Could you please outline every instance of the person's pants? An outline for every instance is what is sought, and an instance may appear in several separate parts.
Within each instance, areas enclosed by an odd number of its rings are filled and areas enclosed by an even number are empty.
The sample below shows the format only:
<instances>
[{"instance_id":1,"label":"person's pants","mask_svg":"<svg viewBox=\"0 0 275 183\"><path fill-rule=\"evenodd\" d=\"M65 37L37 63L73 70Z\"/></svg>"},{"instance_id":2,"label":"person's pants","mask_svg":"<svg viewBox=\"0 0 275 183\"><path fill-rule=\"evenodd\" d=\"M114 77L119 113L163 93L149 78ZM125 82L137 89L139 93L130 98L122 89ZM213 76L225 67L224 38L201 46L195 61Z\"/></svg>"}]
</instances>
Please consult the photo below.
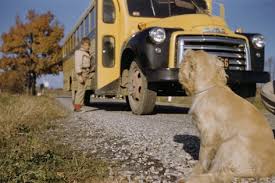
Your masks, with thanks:
<instances>
[{"instance_id":1,"label":"person's pants","mask_svg":"<svg viewBox=\"0 0 275 183\"><path fill-rule=\"evenodd\" d=\"M75 95L75 99L74 104L77 105L84 105L84 100L85 92L88 88L90 84L91 80L92 79L86 79L85 78L84 83L80 83L78 80L77 83L78 81L77 86L78 84L77 89L77 91Z\"/></svg>"}]
</instances>

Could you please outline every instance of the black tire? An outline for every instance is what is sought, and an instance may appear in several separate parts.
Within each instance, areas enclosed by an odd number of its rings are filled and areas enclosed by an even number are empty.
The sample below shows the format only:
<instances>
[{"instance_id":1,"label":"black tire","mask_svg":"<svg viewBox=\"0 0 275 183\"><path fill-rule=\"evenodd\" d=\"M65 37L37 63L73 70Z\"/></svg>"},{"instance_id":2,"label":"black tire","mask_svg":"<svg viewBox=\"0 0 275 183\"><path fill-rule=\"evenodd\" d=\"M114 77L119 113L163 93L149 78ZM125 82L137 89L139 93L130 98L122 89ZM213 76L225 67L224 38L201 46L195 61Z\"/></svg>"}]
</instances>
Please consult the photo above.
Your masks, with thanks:
<instances>
[{"instance_id":1,"label":"black tire","mask_svg":"<svg viewBox=\"0 0 275 183\"><path fill-rule=\"evenodd\" d=\"M128 96L125 97L126 105L125 110L127 111L131 111L131 109L130 105L129 98Z\"/></svg>"},{"instance_id":2,"label":"black tire","mask_svg":"<svg viewBox=\"0 0 275 183\"><path fill-rule=\"evenodd\" d=\"M153 111L155 107L156 100L157 94L156 92L149 89L148 88L148 84L147 80L145 76L142 72L138 65L135 61L133 61L130 67L129 73L128 84L128 94L129 104L133 113L138 115L142 115L151 114Z\"/></svg>"},{"instance_id":3,"label":"black tire","mask_svg":"<svg viewBox=\"0 0 275 183\"><path fill-rule=\"evenodd\" d=\"M90 90L86 90L88 91L85 91L84 100L84 105L87 106L91 105L91 95L94 93Z\"/></svg>"}]
</instances>

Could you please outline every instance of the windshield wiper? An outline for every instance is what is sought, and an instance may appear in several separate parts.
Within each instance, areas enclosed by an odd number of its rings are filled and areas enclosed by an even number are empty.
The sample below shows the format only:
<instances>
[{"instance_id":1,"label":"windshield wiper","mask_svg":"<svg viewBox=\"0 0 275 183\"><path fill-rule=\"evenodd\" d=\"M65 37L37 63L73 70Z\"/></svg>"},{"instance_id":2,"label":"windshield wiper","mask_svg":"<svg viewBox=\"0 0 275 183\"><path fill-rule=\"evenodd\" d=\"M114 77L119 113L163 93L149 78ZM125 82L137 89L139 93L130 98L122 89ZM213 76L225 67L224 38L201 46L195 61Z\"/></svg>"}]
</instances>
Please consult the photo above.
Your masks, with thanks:
<instances>
[{"instance_id":1,"label":"windshield wiper","mask_svg":"<svg viewBox=\"0 0 275 183\"><path fill-rule=\"evenodd\" d=\"M153 0L150 0L151 8L154 16L156 16L155 10L153 4Z\"/></svg>"},{"instance_id":2,"label":"windshield wiper","mask_svg":"<svg viewBox=\"0 0 275 183\"><path fill-rule=\"evenodd\" d=\"M171 16L172 15L171 10L171 2L172 1L168 0L168 4L169 16Z\"/></svg>"}]
</instances>

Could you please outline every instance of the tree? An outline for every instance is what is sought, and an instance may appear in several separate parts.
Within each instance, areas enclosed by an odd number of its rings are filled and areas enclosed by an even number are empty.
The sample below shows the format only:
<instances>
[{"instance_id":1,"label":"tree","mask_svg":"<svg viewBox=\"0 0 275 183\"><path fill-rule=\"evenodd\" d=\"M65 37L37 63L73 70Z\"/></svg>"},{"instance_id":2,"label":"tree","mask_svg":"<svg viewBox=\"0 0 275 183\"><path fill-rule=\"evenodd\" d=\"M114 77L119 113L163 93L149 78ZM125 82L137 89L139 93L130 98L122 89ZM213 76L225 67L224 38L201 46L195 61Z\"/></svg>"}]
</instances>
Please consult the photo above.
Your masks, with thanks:
<instances>
[{"instance_id":1,"label":"tree","mask_svg":"<svg viewBox=\"0 0 275 183\"><path fill-rule=\"evenodd\" d=\"M59 44L64 34L64 30L63 26L59 24L54 15L50 12L39 14L33 10L29 10L24 22L17 15L15 25L10 28L9 32L1 34L3 44L0 49L3 55L0 61L0 69L6 74L17 72L22 74L26 78L28 78L26 82L21 84L27 85L29 89L32 88L32 93L35 94L35 88L36 78L44 74L56 74L60 69L57 64L61 59L61 48Z\"/></svg>"},{"instance_id":2,"label":"tree","mask_svg":"<svg viewBox=\"0 0 275 183\"><path fill-rule=\"evenodd\" d=\"M14 71L10 71L8 72L0 73L0 94L3 91L7 92L16 93L22 93L24 90L24 84L21 83L24 83L24 76L22 72Z\"/></svg>"}]
</instances>

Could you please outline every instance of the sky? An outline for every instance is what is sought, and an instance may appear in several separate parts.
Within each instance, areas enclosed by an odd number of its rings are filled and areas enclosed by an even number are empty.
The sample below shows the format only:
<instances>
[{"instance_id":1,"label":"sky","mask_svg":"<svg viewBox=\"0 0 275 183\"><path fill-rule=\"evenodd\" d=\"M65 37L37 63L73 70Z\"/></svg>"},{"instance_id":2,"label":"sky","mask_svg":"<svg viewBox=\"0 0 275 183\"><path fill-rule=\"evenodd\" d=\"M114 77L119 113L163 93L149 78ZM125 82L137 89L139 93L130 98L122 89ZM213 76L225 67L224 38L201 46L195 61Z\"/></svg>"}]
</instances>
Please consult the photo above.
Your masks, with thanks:
<instances>
[{"instance_id":1,"label":"sky","mask_svg":"<svg viewBox=\"0 0 275 183\"><path fill-rule=\"evenodd\" d=\"M274 21L275 15L275 0L213 0L216 11L217 10L218 4L221 3L225 4L226 20L229 26L234 30L240 27L246 32L251 32L260 33L264 35L267 42L266 51L266 58L271 57L275 58L275 25ZM88 7L91 0L0 0L0 34L8 31L10 27L14 24L16 15L21 17L25 17L26 13L30 8L40 12L52 11L60 23L64 25L65 29L65 35L69 32L83 12ZM56 82L53 85L53 87L62 87L62 74L56 78Z\"/></svg>"}]
</instances>

